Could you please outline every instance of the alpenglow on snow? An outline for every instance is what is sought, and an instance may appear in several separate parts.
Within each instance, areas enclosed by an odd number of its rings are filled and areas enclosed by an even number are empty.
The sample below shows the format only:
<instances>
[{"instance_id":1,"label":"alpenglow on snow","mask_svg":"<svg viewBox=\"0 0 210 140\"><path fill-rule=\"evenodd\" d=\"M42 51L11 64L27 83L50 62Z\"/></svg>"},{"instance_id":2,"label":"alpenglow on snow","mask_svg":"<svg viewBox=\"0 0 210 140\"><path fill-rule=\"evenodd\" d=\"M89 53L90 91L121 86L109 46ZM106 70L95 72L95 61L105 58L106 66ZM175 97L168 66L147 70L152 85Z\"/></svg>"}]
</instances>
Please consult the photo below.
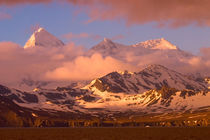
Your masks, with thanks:
<instances>
[{"instance_id":1,"label":"alpenglow on snow","mask_svg":"<svg viewBox=\"0 0 210 140\"><path fill-rule=\"evenodd\" d=\"M64 46L64 43L53 35L51 34L43 28L39 28L38 30L34 32L30 38L26 43L24 47L25 49L27 48L38 47L36 46L43 47L60 47Z\"/></svg>"}]
</instances>

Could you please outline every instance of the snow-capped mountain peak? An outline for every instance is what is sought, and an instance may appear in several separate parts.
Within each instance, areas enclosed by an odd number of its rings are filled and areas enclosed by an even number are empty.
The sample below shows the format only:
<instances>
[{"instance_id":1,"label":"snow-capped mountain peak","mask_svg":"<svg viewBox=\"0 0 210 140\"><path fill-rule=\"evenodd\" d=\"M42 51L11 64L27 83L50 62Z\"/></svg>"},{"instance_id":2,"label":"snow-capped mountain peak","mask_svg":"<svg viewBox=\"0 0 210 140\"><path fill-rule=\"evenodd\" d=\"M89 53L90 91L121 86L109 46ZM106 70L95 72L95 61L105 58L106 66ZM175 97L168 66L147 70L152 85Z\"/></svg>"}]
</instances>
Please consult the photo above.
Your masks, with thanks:
<instances>
[{"instance_id":1,"label":"snow-capped mountain peak","mask_svg":"<svg viewBox=\"0 0 210 140\"><path fill-rule=\"evenodd\" d=\"M35 32L40 32L45 30L45 29L41 27Z\"/></svg>"},{"instance_id":2,"label":"snow-capped mountain peak","mask_svg":"<svg viewBox=\"0 0 210 140\"><path fill-rule=\"evenodd\" d=\"M105 38L98 44L108 45L106 46L113 44L115 44L111 39Z\"/></svg>"},{"instance_id":3,"label":"snow-capped mountain peak","mask_svg":"<svg viewBox=\"0 0 210 140\"><path fill-rule=\"evenodd\" d=\"M104 38L104 42L110 42L111 41L112 42L110 39L106 38Z\"/></svg>"},{"instance_id":4,"label":"snow-capped mountain peak","mask_svg":"<svg viewBox=\"0 0 210 140\"><path fill-rule=\"evenodd\" d=\"M161 39L150 40L138 43L132 46L135 47L141 47L151 49L167 50L177 50L178 48L174 45L165 39L163 38L159 38Z\"/></svg>"},{"instance_id":5,"label":"snow-capped mountain peak","mask_svg":"<svg viewBox=\"0 0 210 140\"><path fill-rule=\"evenodd\" d=\"M116 52L118 52L118 49L120 45L116 43L109 39L105 38L100 42L100 43L93 47L92 47L90 51L93 52L98 52L98 53L110 55Z\"/></svg>"},{"instance_id":6,"label":"snow-capped mountain peak","mask_svg":"<svg viewBox=\"0 0 210 140\"><path fill-rule=\"evenodd\" d=\"M28 48L39 46L42 47L59 47L64 46L64 43L60 40L55 37L55 36L51 34L43 28L40 28L34 32L31 36L30 38L26 43L24 47L25 49Z\"/></svg>"}]
</instances>

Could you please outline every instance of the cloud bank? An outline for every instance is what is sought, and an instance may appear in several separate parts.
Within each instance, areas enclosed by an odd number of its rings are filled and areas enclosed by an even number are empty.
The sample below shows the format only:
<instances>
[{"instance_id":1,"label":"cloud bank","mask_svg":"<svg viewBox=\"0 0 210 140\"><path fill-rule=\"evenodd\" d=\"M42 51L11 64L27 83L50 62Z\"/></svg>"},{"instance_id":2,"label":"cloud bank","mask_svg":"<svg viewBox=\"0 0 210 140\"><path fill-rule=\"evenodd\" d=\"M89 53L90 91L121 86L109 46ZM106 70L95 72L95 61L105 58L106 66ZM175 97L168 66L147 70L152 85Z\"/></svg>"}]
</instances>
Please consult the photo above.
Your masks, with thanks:
<instances>
[{"instance_id":1,"label":"cloud bank","mask_svg":"<svg viewBox=\"0 0 210 140\"><path fill-rule=\"evenodd\" d=\"M62 34L62 38L68 41L78 40L83 39L91 39L97 41L101 40L104 38L100 35L96 34L92 34L84 32L77 34L71 32L63 35ZM110 39L113 40L118 40L123 39L126 37L122 34L118 34L118 35L111 36Z\"/></svg>"},{"instance_id":2,"label":"cloud bank","mask_svg":"<svg viewBox=\"0 0 210 140\"><path fill-rule=\"evenodd\" d=\"M67 40L71 40L69 41L76 39L83 39L81 38L86 39L84 38L88 39L92 39L97 41L103 38L101 37L103 36L91 34L84 32L82 33L76 34L72 33L64 34L62 37Z\"/></svg>"},{"instance_id":3,"label":"cloud bank","mask_svg":"<svg viewBox=\"0 0 210 140\"><path fill-rule=\"evenodd\" d=\"M67 45L62 48L51 48L51 49L39 47L32 49L23 49L23 47L11 42L0 42L0 60L1 70L0 68L1 83L19 81L24 78L28 76L35 80L54 81L68 81L87 80L91 80L107 74L114 71L125 71L123 70L135 71L137 72L151 64L161 64L178 71L184 73L193 73L200 72L201 74L210 75L210 48L201 48L201 56L197 56L178 58L174 57L174 52L155 51L152 53L145 53L141 54L137 51L128 51L128 50L119 52L117 56L105 56L102 54L96 52L88 56L86 50L82 47L76 46L72 43Z\"/></svg>"},{"instance_id":4,"label":"cloud bank","mask_svg":"<svg viewBox=\"0 0 210 140\"><path fill-rule=\"evenodd\" d=\"M77 57L75 60L71 61L64 62L62 66L55 69L55 70L46 73L46 77L53 80L70 80L68 79L75 80L90 80L94 78L99 78L97 77L103 76L111 72L116 71L124 70L128 69L132 69L133 66L130 65L113 58L108 56L108 57L103 58L101 54L96 53L89 57L81 56Z\"/></svg>"},{"instance_id":5,"label":"cloud bank","mask_svg":"<svg viewBox=\"0 0 210 140\"><path fill-rule=\"evenodd\" d=\"M10 5L25 4L33 4L42 3L46 3L53 2L53 0L0 0L0 5Z\"/></svg>"},{"instance_id":6,"label":"cloud bank","mask_svg":"<svg viewBox=\"0 0 210 140\"><path fill-rule=\"evenodd\" d=\"M0 74L1 78L0 80L0 84L14 83L19 82L23 79L30 77L30 79L37 81L68 81L87 80L91 80L95 78L99 77L114 71L119 71L128 69L133 70L133 66L121 61L111 57L102 57L102 54L95 53L90 56L86 56L86 51L83 47L79 46L75 46L75 44L71 43L61 48L47 48L41 47L25 49L17 44L10 42L0 42L0 67L1 65Z\"/></svg>"},{"instance_id":7,"label":"cloud bank","mask_svg":"<svg viewBox=\"0 0 210 140\"><path fill-rule=\"evenodd\" d=\"M210 0L128 0L87 0L65 0L59 1L61 0L54 0L58 2L67 2L74 5L78 5L82 7L81 9L85 8L89 14L90 18L90 21L98 20L98 19L102 20L119 19L124 19L128 25L139 24L143 24L151 22L157 23L159 27L165 26L176 27L185 26L190 24L194 24L200 26L210 26L210 15L209 11L210 7ZM45 3L49 3L53 1L53 0L0 0L0 5L9 5L26 4Z\"/></svg>"},{"instance_id":8,"label":"cloud bank","mask_svg":"<svg viewBox=\"0 0 210 140\"><path fill-rule=\"evenodd\" d=\"M201 51L200 56L192 56L188 57L187 54L182 55L185 57L175 57L177 52L175 51L162 51L142 52L142 54L137 50L135 51L131 49L130 51L122 48L120 52L115 55L109 54L111 55L105 56L102 54L95 52L91 54L88 54L87 50L80 46L75 46L75 44L71 43L61 48L51 48L47 47L45 48L40 47L28 49L23 49L23 47L11 42L0 42L0 67L1 65L0 74L1 78L0 80L0 84L6 84L10 83L19 82L23 79L29 77L36 81L54 81L58 82L61 81L73 81L92 80L99 77L103 76L111 72L116 71L122 71L126 70L134 72L137 72L151 64L160 64L185 74L195 73L199 72L203 75L210 76L210 48L202 48Z\"/></svg>"},{"instance_id":9,"label":"cloud bank","mask_svg":"<svg viewBox=\"0 0 210 140\"><path fill-rule=\"evenodd\" d=\"M74 43L65 46L65 47L58 49L60 48L53 48L49 49L45 48L41 48L27 49L27 50L20 46L14 43L8 42L1 42L0 45L0 67L1 65L0 74L1 77L0 82L2 83L19 81L27 76L29 76L33 79L38 80L46 80L46 78L44 78L45 72L52 70L58 67L62 64L63 61L71 60L78 56L82 55L84 51L82 47L75 47Z\"/></svg>"}]
</instances>

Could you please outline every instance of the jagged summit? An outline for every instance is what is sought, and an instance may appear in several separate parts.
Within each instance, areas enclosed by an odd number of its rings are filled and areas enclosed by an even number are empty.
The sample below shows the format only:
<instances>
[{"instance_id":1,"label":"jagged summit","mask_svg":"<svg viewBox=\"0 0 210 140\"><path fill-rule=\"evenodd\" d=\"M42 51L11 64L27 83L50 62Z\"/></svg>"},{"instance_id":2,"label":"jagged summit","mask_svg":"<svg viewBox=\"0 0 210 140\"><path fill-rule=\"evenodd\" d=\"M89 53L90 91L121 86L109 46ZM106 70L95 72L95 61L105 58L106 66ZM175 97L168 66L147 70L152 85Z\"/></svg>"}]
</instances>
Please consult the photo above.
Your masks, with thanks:
<instances>
[{"instance_id":1,"label":"jagged summit","mask_svg":"<svg viewBox=\"0 0 210 140\"><path fill-rule=\"evenodd\" d=\"M165 86L166 87L174 88L178 90L205 90L207 89L206 85L202 82L197 81L190 79L186 76L180 73L173 70L171 70L161 65L157 65L155 64L149 66L142 70L138 72L130 73L126 72L126 73L113 72L106 75L91 82L89 86L84 87L93 91L98 90L102 92L121 93L137 94L142 93L149 90L156 89L160 89Z\"/></svg>"},{"instance_id":2,"label":"jagged summit","mask_svg":"<svg viewBox=\"0 0 210 140\"><path fill-rule=\"evenodd\" d=\"M40 32L45 30L45 29L41 27L35 32Z\"/></svg>"},{"instance_id":3,"label":"jagged summit","mask_svg":"<svg viewBox=\"0 0 210 140\"><path fill-rule=\"evenodd\" d=\"M159 38L161 39L150 40L138 43L132 46L135 47L141 47L150 49L154 49L169 50L177 50L177 47L165 39L163 38Z\"/></svg>"},{"instance_id":4,"label":"jagged summit","mask_svg":"<svg viewBox=\"0 0 210 140\"><path fill-rule=\"evenodd\" d=\"M105 38L97 45L103 45L107 46L115 44L111 39Z\"/></svg>"},{"instance_id":5,"label":"jagged summit","mask_svg":"<svg viewBox=\"0 0 210 140\"><path fill-rule=\"evenodd\" d=\"M39 46L42 47L59 47L64 46L64 44L61 40L57 39L54 35L51 34L43 28L40 28L34 32L30 38L26 43L24 47L25 49L28 48Z\"/></svg>"},{"instance_id":6,"label":"jagged summit","mask_svg":"<svg viewBox=\"0 0 210 140\"><path fill-rule=\"evenodd\" d=\"M105 39L101 42L108 43L112 42L112 40L107 38L103 38Z\"/></svg>"},{"instance_id":7,"label":"jagged summit","mask_svg":"<svg viewBox=\"0 0 210 140\"><path fill-rule=\"evenodd\" d=\"M117 49L117 44L115 43L111 40L107 38L104 38L99 44L93 47L92 46L92 50L99 51L105 52L103 51L111 52L116 49Z\"/></svg>"}]
</instances>

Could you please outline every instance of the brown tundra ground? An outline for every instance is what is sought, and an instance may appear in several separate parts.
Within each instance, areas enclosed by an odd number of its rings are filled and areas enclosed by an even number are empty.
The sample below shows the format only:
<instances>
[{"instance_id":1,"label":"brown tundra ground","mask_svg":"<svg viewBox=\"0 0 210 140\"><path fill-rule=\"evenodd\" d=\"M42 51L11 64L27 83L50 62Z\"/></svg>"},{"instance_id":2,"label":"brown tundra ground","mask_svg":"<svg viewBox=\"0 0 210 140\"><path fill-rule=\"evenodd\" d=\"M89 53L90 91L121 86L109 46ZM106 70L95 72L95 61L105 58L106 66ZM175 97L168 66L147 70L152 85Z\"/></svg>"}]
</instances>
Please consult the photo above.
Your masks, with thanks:
<instances>
[{"instance_id":1,"label":"brown tundra ground","mask_svg":"<svg viewBox=\"0 0 210 140\"><path fill-rule=\"evenodd\" d=\"M198 128L1 128L0 131L0 140L209 140L210 138L210 127L200 127Z\"/></svg>"}]
</instances>

